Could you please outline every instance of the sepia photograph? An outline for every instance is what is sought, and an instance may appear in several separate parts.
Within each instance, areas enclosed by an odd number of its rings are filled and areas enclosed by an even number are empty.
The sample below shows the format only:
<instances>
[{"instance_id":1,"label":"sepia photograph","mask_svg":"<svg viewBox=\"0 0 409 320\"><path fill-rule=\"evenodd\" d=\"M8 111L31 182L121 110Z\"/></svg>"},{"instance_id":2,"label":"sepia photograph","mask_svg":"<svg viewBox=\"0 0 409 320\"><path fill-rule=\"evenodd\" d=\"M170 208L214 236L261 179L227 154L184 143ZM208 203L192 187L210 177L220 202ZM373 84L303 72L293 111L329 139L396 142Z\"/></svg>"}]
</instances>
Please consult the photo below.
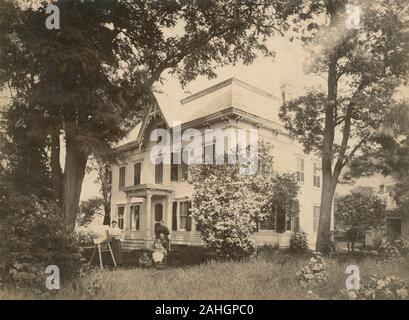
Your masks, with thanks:
<instances>
[{"instance_id":1,"label":"sepia photograph","mask_svg":"<svg viewBox=\"0 0 409 320\"><path fill-rule=\"evenodd\" d=\"M409 300L409 0L0 0L0 300L134 300L139 309L149 302L149 318L161 317L194 318L236 316L262 318L260 301L307 300Z\"/></svg>"}]
</instances>

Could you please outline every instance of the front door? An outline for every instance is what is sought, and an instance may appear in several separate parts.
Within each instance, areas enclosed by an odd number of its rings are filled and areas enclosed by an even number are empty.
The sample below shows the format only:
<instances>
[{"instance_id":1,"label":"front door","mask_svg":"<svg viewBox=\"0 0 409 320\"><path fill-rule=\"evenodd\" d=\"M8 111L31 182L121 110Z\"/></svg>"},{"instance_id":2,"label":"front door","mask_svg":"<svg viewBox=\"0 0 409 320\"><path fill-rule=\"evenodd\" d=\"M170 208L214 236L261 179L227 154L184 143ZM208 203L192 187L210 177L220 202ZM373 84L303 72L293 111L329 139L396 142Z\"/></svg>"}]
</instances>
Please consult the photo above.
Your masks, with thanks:
<instances>
[{"instance_id":1,"label":"front door","mask_svg":"<svg viewBox=\"0 0 409 320\"><path fill-rule=\"evenodd\" d=\"M164 220L163 214L164 214L163 206L163 202L160 200L153 202L153 211L152 209L153 215L153 229L155 233L155 238L156 236L156 231L157 227L159 224L159 222Z\"/></svg>"}]
</instances>

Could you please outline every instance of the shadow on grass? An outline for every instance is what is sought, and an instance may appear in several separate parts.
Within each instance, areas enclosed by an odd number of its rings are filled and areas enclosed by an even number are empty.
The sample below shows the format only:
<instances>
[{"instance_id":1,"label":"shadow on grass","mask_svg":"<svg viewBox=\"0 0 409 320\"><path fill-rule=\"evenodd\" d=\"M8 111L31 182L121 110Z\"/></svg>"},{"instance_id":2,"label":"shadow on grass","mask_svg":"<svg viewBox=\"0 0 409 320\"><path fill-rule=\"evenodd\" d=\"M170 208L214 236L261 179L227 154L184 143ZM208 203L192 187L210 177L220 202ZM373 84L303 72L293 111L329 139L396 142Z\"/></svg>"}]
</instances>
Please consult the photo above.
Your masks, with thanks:
<instances>
[{"instance_id":1,"label":"shadow on grass","mask_svg":"<svg viewBox=\"0 0 409 320\"><path fill-rule=\"evenodd\" d=\"M168 255L166 265L167 268L174 268L188 266L199 265L207 262L216 259L216 255L209 250L199 247L177 246L179 247L172 248ZM146 251L150 257L151 255L151 251L142 249L141 250L125 251L123 253L123 262L120 268L131 269L139 266L139 259ZM109 252L102 252L102 259L104 267L111 268L113 267L113 262ZM93 249L86 249L83 255L86 261L89 262L92 255ZM92 266L99 267L100 264L98 254L96 253L92 262Z\"/></svg>"}]
</instances>

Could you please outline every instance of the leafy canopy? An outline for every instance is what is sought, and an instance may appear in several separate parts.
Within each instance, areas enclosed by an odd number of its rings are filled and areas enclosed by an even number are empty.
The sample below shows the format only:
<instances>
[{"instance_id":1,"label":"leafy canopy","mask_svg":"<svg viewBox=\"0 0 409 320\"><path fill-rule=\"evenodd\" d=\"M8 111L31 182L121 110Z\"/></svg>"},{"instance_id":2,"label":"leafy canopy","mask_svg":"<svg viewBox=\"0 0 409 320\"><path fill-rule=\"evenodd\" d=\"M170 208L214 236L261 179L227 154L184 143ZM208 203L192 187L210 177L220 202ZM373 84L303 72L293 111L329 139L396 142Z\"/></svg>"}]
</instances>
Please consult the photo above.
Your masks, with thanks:
<instances>
[{"instance_id":1,"label":"leafy canopy","mask_svg":"<svg viewBox=\"0 0 409 320\"><path fill-rule=\"evenodd\" d=\"M363 236L368 229L379 227L384 224L385 214L385 205L380 198L372 194L367 194L356 192L352 192L352 193L337 199L335 203L335 218L336 224L340 227L348 229L348 230L353 229L357 230Z\"/></svg>"}]
</instances>

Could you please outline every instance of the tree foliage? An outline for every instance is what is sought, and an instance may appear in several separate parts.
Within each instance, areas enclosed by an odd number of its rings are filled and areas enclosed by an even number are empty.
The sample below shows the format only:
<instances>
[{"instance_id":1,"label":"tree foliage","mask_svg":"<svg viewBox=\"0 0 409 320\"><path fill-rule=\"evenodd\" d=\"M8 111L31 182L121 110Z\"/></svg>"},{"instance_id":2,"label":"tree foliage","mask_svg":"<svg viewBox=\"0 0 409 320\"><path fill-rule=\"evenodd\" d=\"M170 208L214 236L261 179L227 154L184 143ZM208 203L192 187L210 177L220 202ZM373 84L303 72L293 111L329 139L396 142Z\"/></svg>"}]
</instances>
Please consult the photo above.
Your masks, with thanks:
<instances>
[{"instance_id":1,"label":"tree foliage","mask_svg":"<svg viewBox=\"0 0 409 320\"><path fill-rule=\"evenodd\" d=\"M108 156L100 157L93 157L89 163L87 169L89 173L94 172L97 176L94 182L99 186L100 198L102 202L104 219L103 224L108 225L110 224L111 202L112 181L112 177L111 164L113 156L112 154L108 154Z\"/></svg>"},{"instance_id":2,"label":"tree foliage","mask_svg":"<svg viewBox=\"0 0 409 320\"><path fill-rule=\"evenodd\" d=\"M0 280L3 285L43 292L47 289L45 285L47 276L46 268L51 265L59 266L62 284L76 278L79 274L81 264L78 249L74 238L71 233L66 232L59 208L56 204L49 201L40 200L35 196L22 195L15 191L11 185L1 185L0 192L0 229L3 239L0 244Z\"/></svg>"},{"instance_id":3,"label":"tree foliage","mask_svg":"<svg viewBox=\"0 0 409 320\"><path fill-rule=\"evenodd\" d=\"M104 154L116 142L123 137L156 102L152 93L156 84L165 72L176 75L183 85L201 75L215 77L215 67L242 61L247 65L254 60L258 51L268 56L273 53L264 45L267 38L275 32L282 32L288 27L287 17L297 13L302 1L298 0L286 1L278 0L248 1L224 0L198 1L172 0L168 1L144 0L93 1L67 0L52 1L59 7L61 15L61 30L47 30L44 25L47 16L45 2L37 8L28 7L23 9L17 5L17 1L5 0L0 3L0 62L1 78L16 92L13 99L29 110L34 110L43 116L39 119L42 136L52 137L54 142L50 151L59 154L59 136L65 138L66 154L64 171L60 166L59 157L51 154L51 170L53 177L53 188L61 203L63 216L69 229L74 227L83 178L87 161L91 154L98 155ZM20 118L23 124L33 120L28 112Z\"/></svg>"},{"instance_id":4,"label":"tree foliage","mask_svg":"<svg viewBox=\"0 0 409 320\"><path fill-rule=\"evenodd\" d=\"M79 211L77 217L77 225L80 226L85 226L92 222L95 216L98 215L104 216L104 198L95 197L81 202L79 206Z\"/></svg>"},{"instance_id":5,"label":"tree foliage","mask_svg":"<svg viewBox=\"0 0 409 320\"><path fill-rule=\"evenodd\" d=\"M355 192L353 192L345 196L338 198L335 202L335 219L336 227L346 230L355 230L360 237L364 236L366 231L380 227L385 223L385 215L386 217L385 205L380 198L375 195L371 195Z\"/></svg>"},{"instance_id":6,"label":"tree foliage","mask_svg":"<svg viewBox=\"0 0 409 320\"><path fill-rule=\"evenodd\" d=\"M404 216L409 214L409 178L408 176L404 176L394 187L392 192L393 198L396 204L396 211L400 213L400 214Z\"/></svg>"},{"instance_id":7,"label":"tree foliage","mask_svg":"<svg viewBox=\"0 0 409 320\"><path fill-rule=\"evenodd\" d=\"M339 178L343 169L358 159L363 159L379 151L385 138L391 139L389 117L392 111L408 103L397 100L395 92L402 84L406 83L409 69L409 6L407 1L395 0L355 1L353 5L360 6L360 29L348 28L346 22L348 15L344 0L314 0L314 12L308 24L304 22L295 26L298 38L303 42L310 53L310 59L307 70L311 74L325 78L325 88L309 88L306 94L284 104L281 110L280 116L289 132L304 144L305 150L322 156L322 166L323 180L320 217L317 244L317 249L322 251L329 239L329 235L332 201Z\"/></svg>"}]
</instances>

